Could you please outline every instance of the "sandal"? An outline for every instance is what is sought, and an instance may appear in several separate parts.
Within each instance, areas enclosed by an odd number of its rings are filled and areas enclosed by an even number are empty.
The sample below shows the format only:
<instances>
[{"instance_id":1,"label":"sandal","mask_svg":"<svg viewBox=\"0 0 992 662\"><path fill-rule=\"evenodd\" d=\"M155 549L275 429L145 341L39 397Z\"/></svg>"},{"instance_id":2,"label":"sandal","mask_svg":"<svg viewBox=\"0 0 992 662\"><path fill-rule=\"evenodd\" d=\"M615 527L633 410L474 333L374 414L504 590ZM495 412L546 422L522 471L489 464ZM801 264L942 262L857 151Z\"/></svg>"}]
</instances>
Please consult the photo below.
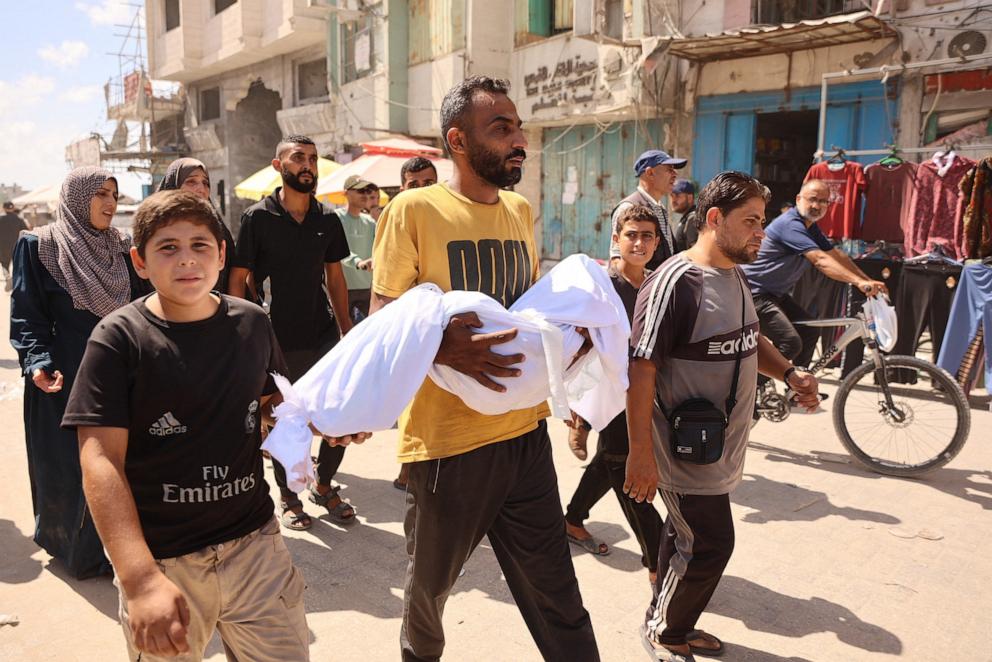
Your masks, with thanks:
<instances>
[{"instance_id":1,"label":"sandal","mask_svg":"<svg viewBox=\"0 0 992 662\"><path fill-rule=\"evenodd\" d=\"M725 651L722 641L715 636L698 629L690 630L686 635L686 642L689 646L692 652L698 654L708 657L717 657L722 655ZM714 647L694 645L692 642L696 640L703 640Z\"/></svg>"},{"instance_id":2,"label":"sandal","mask_svg":"<svg viewBox=\"0 0 992 662\"><path fill-rule=\"evenodd\" d=\"M642 623L640 627L641 642L647 652L652 660L664 662L696 662L693 653L683 654L671 650L661 644L654 641L649 635L647 631L646 625Z\"/></svg>"},{"instance_id":3,"label":"sandal","mask_svg":"<svg viewBox=\"0 0 992 662\"><path fill-rule=\"evenodd\" d=\"M340 486L334 486L325 494L321 495L317 490L316 485L308 487L309 495L309 500L316 505L326 508L328 513L333 520L340 524L352 524L356 519L356 513L354 508L347 502L339 497ZM337 503L332 506L327 504L337 498Z\"/></svg>"},{"instance_id":4,"label":"sandal","mask_svg":"<svg viewBox=\"0 0 992 662\"><path fill-rule=\"evenodd\" d=\"M283 500L281 504L283 511L279 518L280 524L285 528L296 531L303 531L312 527L312 520L309 514L304 511L297 513L292 512L294 508L302 508L303 504L300 500L295 498L288 500Z\"/></svg>"},{"instance_id":5,"label":"sandal","mask_svg":"<svg viewBox=\"0 0 992 662\"><path fill-rule=\"evenodd\" d=\"M590 553L599 556L604 556L609 555L610 551L609 547L603 542L593 536L585 539L581 539L568 533L566 533L569 542L583 548Z\"/></svg>"},{"instance_id":6,"label":"sandal","mask_svg":"<svg viewBox=\"0 0 992 662\"><path fill-rule=\"evenodd\" d=\"M392 484L395 489L406 492L407 488L407 483L401 482L399 478L392 480Z\"/></svg>"}]
</instances>

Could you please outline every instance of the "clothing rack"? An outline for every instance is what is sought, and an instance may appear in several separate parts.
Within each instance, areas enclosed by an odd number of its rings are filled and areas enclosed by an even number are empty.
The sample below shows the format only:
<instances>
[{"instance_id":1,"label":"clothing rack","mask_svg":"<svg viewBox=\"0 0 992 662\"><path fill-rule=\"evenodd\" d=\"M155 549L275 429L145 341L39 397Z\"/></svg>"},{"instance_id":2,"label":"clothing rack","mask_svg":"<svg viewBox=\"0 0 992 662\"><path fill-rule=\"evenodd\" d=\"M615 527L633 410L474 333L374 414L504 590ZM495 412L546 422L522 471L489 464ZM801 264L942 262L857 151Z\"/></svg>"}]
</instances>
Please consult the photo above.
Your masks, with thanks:
<instances>
[{"instance_id":1,"label":"clothing rack","mask_svg":"<svg viewBox=\"0 0 992 662\"><path fill-rule=\"evenodd\" d=\"M821 87L817 150L813 157L817 159L822 158L825 153L826 115L828 91L829 84L849 77L878 77L883 85L892 74L897 75L909 70L934 68L943 71L944 69L953 70L957 67L971 63L977 63L992 59L992 53L983 53L975 55L907 63L860 69L823 73L821 80ZM890 149L880 149L878 150L857 150L847 151L846 154L854 156L888 154ZM929 148L908 148L900 151L904 153L925 153L933 150ZM992 149L992 145L962 145L960 149Z\"/></svg>"},{"instance_id":2,"label":"clothing rack","mask_svg":"<svg viewBox=\"0 0 992 662\"><path fill-rule=\"evenodd\" d=\"M840 156L888 155L893 152L892 148L859 150L846 150L832 145L830 150L825 151L819 150L814 154L814 159L818 159L828 155L831 151L840 152ZM916 154L933 153L943 147L897 148L894 149L897 153L910 154ZM954 152L980 150L987 150L992 152L992 144L975 144L971 145L952 145Z\"/></svg>"}]
</instances>

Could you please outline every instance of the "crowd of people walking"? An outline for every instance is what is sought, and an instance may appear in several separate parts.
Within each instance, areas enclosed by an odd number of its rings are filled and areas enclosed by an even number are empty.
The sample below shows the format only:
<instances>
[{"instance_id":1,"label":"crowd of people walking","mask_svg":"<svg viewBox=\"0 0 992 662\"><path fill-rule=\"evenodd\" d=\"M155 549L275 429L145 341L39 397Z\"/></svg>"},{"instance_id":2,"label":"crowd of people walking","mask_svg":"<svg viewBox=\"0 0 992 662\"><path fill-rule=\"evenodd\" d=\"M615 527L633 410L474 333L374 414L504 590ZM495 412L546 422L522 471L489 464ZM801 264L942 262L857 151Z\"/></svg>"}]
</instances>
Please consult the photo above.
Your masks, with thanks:
<instances>
[{"instance_id":1,"label":"crowd of people walking","mask_svg":"<svg viewBox=\"0 0 992 662\"><path fill-rule=\"evenodd\" d=\"M431 161L417 156L403 165L401 192L381 211L377 184L355 175L344 182L346 205L336 210L316 199L318 150L307 136L288 136L275 146L272 163L284 184L243 213L236 241L212 202L209 171L198 159L179 158L135 214L131 237L111 225L119 193L115 176L100 168L76 168L63 181L55 222L4 240L0 257L12 262L11 338L26 380L24 420L36 528L33 539L79 579L112 573L120 592L122 628L131 660L200 659L213 633L219 632L229 659L309 660L302 576L281 538L280 527L305 531L313 522L281 463L271 460L280 503L270 500L260 446L282 399L272 373L297 381L348 333L362 333L362 322L419 285L483 292L508 308L541 277L532 206L511 188L519 182L529 147L506 82L476 75L448 90L440 111L441 138L455 168L450 180L440 183ZM611 214L608 275L631 326L627 408L600 430L595 451L563 513L544 404L499 415L481 414L427 378L398 420L400 472L393 485L406 492L405 536L408 558L398 652L404 661L440 660L445 646L444 605L463 567L483 538L488 538L528 630L545 660L599 660L601 655L572 561L570 544L601 556L611 550L584 527L591 506L611 491L635 536L648 574L643 622L630 625L652 659L684 661L724 651L720 638L696 628L735 546L729 496L741 479L759 375L786 382L799 407L817 408L817 381L802 369L804 340L781 320L793 304L769 283L786 283L810 262L832 277L880 289L817 238L815 223L823 192L814 180L802 188L795 207L764 229L768 190L747 173L723 172L701 187L677 176L688 161L651 148L632 163L636 185ZM497 392L513 389L523 355L501 353L515 329L480 333L477 314L452 316L434 360ZM339 438L320 435L307 500L339 524L354 524L359 511L334 482L347 448L371 435L358 428ZM584 460L591 425L573 414L569 447ZM681 218L672 221L665 197Z\"/></svg>"}]
</instances>

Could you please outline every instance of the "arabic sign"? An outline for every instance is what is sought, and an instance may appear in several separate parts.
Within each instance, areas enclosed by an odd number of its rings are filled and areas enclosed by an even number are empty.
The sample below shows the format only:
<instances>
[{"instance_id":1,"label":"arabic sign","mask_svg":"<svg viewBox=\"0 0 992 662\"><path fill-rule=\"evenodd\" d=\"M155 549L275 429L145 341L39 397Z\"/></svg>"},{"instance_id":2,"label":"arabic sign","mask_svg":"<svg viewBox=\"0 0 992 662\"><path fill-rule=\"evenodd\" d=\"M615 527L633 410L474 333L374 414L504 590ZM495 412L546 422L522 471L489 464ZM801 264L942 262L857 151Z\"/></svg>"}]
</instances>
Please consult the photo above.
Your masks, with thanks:
<instances>
[{"instance_id":1,"label":"arabic sign","mask_svg":"<svg viewBox=\"0 0 992 662\"><path fill-rule=\"evenodd\" d=\"M537 97L531 107L531 112L535 113L540 110L566 104L579 104L593 101L599 65L597 59L583 60L581 54L574 57L557 63L553 71L547 66L540 66L524 76L525 94L527 98Z\"/></svg>"}]
</instances>

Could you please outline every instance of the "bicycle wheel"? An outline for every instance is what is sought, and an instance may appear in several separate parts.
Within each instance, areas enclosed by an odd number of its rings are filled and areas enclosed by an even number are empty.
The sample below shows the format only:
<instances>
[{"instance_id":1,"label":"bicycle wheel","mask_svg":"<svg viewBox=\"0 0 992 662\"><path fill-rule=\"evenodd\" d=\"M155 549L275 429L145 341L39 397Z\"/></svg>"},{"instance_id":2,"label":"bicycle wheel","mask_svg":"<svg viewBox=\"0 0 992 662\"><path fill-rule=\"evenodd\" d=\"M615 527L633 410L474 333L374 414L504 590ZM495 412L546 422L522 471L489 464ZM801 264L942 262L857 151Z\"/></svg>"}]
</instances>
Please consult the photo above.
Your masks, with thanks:
<instances>
[{"instance_id":1,"label":"bicycle wheel","mask_svg":"<svg viewBox=\"0 0 992 662\"><path fill-rule=\"evenodd\" d=\"M944 465L958 454L966 441L970 430L970 411L967 399L960 387L946 371L924 360L908 356L883 356L885 379L891 394L893 408L888 405L873 362L864 363L847 376L838 388L833 409L834 426L841 441L852 457L867 468L882 474L906 477L918 476ZM903 379L916 375L915 384L903 384L890 381L898 368Z\"/></svg>"}]
</instances>

